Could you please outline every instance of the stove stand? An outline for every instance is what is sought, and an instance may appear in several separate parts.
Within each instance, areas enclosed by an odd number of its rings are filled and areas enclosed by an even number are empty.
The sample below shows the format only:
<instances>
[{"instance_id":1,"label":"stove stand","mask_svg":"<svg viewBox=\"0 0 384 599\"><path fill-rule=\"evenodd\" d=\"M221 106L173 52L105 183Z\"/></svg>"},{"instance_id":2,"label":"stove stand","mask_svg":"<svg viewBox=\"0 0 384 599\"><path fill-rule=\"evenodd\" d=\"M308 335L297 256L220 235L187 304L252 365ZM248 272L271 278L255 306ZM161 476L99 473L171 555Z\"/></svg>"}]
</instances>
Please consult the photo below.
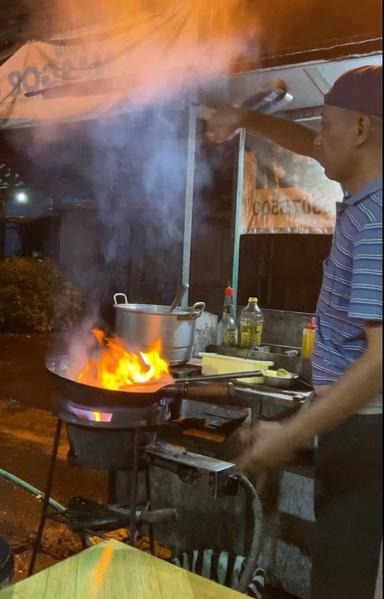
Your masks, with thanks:
<instances>
[{"instance_id":1,"label":"stove stand","mask_svg":"<svg viewBox=\"0 0 384 599\"><path fill-rule=\"evenodd\" d=\"M201 454L200 450L208 444L219 445L231 436L251 412L252 417L260 417L263 404L276 406L291 414L302 406L303 397L294 393L268 393L262 389L251 389L229 383L216 382L212 385L194 381L192 386L183 385L168 397L162 397L160 393L137 396L84 386L55 374L59 398L53 406L57 421L40 520L29 567L29 575L33 571L47 517L67 523L71 529L81 534L100 534L96 531L126 528L130 531L129 542L134 543L138 527L148 526L151 550L154 554L153 524L175 519L176 511L168 508L151 511L150 467L154 465L175 472L185 483L199 476L209 476L215 497L220 493L236 495L239 478L232 463ZM109 470L109 505L105 506L82 498L73 498L65 511L52 515L48 509L63 421L66 425L70 446L68 459L72 465ZM181 418L180 403L190 399L202 407L202 413L195 412L188 418ZM139 498L139 478L143 474L145 478L143 496ZM160 442L158 432L165 438ZM185 372L180 369L179 374L184 376Z\"/></svg>"},{"instance_id":2,"label":"stove stand","mask_svg":"<svg viewBox=\"0 0 384 599\"><path fill-rule=\"evenodd\" d=\"M33 574L35 563L43 532L49 510L49 502L52 485L58 450L62 427L62 421L58 418L56 427L49 468L47 481L38 529L35 540L33 545L33 549L28 571L28 576Z\"/></svg>"},{"instance_id":3,"label":"stove stand","mask_svg":"<svg viewBox=\"0 0 384 599\"><path fill-rule=\"evenodd\" d=\"M78 514L78 502L74 508L73 504L64 512L53 514L50 509L49 504L63 422L66 424L70 445L68 460L74 466L108 469L110 473L125 469L130 472L131 487L128 506L109 506L115 508L115 525L109 530L115 530L123 524L129 529L129 543L134 545L138 524L148 526L151 550L154 554L153 524L157 521L169 520L175 516L174 511L164 510L150 511L150 486L149 463L143 459L145 447L155 439L158 426L164 421L159 410L153 410L154 418L142 418L136 421L128 418L129 428L123 428L122 411L117 421L118 429L109 421L102 421L102 410L90 413L96 415L96 420L87 421L79 406L77 414L70 410L68 402L57 402L56 409L57 421L44 497L37 534L34 543L28 574L33 574L38 550L47 518L64 521L71 527ZM145 510L138 510L138 476L143 470L145 475ZM97 531L89 529L89 525L83 532L97 535ZM84 508L81 514L83 521L87 519ZM113 444L113 437L117 435L117 439ZM101 530L103 522L99 522ZM81 527L76 531L81 533Z\"/></svg>"}]
</instances>

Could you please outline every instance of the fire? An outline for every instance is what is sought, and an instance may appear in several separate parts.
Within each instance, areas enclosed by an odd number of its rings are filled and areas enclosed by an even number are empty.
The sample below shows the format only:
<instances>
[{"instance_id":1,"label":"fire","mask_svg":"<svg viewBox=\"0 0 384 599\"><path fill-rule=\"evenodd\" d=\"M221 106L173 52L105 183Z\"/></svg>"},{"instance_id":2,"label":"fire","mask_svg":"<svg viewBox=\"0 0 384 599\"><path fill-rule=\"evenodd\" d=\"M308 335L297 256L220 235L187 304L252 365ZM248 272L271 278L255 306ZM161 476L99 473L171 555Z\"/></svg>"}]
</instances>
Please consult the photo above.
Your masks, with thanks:
<instances>
[{"instance_id":1,"label":"fire","mask_svg":"<svg viewBox=\"0 0 384 599\"><path fill-rule=\"evenodd\" d=\"M77 376L76 380L81 383L113 390L130 390L132 386L160 381L164 382L171 382L172 378L169 373L168 363L161 357L162 345L161 339L156 340L146 352L133 353L129 351L123 339L116 337L107 337L103 331L94 328L92 332L97 340L98 351L97 357L89 359L85 366Z\"/></svg>"}]
</instances>

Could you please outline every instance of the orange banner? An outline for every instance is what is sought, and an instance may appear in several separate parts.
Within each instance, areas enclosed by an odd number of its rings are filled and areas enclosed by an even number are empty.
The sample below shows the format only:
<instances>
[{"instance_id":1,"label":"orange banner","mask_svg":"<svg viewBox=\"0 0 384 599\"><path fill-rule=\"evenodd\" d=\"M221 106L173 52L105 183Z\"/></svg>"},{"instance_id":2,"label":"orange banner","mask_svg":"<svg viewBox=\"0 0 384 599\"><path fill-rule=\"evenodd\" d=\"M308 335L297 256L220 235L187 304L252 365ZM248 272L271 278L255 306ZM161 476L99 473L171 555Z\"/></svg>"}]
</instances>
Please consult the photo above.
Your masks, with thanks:
<instances>
[{"instance_id":1,"label":"orange banner","mask_svg":"<svg viewBox=\"0 0 384 599\"><path fill-rule=\"evenodd\" d=\"M334 229L336 212L335 202L342 200L342 190L338 184L327 179L322 168L315 160L295 154L261 138L257 138L257 144L252 143L252 151L247 151L245 158L242 221L242 234L263 233L317 233L332 234Z\"/></svg>"}]
</instances>

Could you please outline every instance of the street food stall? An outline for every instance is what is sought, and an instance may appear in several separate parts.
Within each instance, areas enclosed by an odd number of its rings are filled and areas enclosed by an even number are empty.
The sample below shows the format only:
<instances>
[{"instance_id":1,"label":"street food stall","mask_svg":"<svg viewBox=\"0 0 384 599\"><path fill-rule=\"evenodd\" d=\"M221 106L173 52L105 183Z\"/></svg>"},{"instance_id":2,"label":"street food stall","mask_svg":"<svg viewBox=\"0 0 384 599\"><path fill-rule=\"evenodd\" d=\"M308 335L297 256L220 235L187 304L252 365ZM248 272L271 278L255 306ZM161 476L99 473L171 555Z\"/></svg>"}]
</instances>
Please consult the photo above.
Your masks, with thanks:
<instances>
[{"instance_id":1,"label":"street food stall","mask_svg":"<svg viewBox=\"0 0 384 599\"><path fill-rule=\"evenodd\" d=\"M85 28L21 45L0 67L0 127L3 147L17 148L9 156L9 167L57 198L50 211L62 219L56 259L96 304L107 295L117 337L96 329L89 347L90 331L78 330L64 351L47 356L46 369L57 390L53 409L56 427L39 526L29 569L32 574L47 518L63 523L82 538L86 551L17 585L12 596L38 589L59 589L63 575L73 581L73 597L94 585L123 595L116 587L127 564L132 596L157 596L166 579L176 586L172 594L191 592L202 596L238 596L235 591L223 591L193 573L203 574L254 597L261 597L265 580L303 599L309 598L313 517L312 446L279 474L249 479L235 469L240 427L258 420L280 421L303 407L311 395L310 361L300 353L302 332L313 314L322 258L326 256L334 225L334 205L342 196L337 184L327 182L319 166L243 131L219 148L205 140L205 123L217 104L243 105L317 127L323 96L342 72L367 63L381 64L376 9L367 14L367 28L357 31L362 19L345 21L336 12L309 42L303 26L315 11L302 7L303 21L298 30L286 23L285 35L267 40L272 16L249 21L235 0L224 11L214 2L163 3L161 11L139 5L116 26ZM64 507L54 501L51 491L63 424L69 440L68 462L75 467L108 471L108 500L106 504L75 496ZM217 345L215 333L226 285L232 287L235 310L240 310L249 295L257 295L264 312L263 343L251 348ZM153 555L157 540L173 548L173 566L136 552L132 546L145 532ZM309 252L318 264L312 279L299 257ZM125 529L124 546L108 540L110 531ZM0 227L6 222L6 191L0 195ZM288 374L289 381L266 379L271 368ZM220 564L226 554L226 576L215 575L213 563ZM155 572L152 595L146 588L148 571ZM281 24L288 17L282 3L275 16ZM76 211L80 195L88 202L86 210ZM83 577L90 564L93 580ZM103 268L92 270L97 259Z\"/></svg>"}]
</instances>

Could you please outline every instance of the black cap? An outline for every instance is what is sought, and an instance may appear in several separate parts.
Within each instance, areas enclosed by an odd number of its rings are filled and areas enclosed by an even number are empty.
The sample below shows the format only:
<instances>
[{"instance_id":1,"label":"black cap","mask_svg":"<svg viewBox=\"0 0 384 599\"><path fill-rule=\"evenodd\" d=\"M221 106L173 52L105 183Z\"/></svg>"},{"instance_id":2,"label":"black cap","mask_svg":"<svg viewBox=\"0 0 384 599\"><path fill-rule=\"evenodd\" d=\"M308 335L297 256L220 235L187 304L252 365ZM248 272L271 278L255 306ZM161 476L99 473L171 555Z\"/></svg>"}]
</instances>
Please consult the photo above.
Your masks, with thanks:
<instances>
[{"instance_id":1,"label":"black cap","mask_svg":"<svg viewBox=\"0 0 384 599\"><path fill-rule=\"evenodd\" d=\"M348 71L338 78L327 95L324 96L324 104L340 107L368 115L372 115L382 117L382 66L374 65L367 65L367 66L356 68Z\"/></svg>"}]
</instances>

